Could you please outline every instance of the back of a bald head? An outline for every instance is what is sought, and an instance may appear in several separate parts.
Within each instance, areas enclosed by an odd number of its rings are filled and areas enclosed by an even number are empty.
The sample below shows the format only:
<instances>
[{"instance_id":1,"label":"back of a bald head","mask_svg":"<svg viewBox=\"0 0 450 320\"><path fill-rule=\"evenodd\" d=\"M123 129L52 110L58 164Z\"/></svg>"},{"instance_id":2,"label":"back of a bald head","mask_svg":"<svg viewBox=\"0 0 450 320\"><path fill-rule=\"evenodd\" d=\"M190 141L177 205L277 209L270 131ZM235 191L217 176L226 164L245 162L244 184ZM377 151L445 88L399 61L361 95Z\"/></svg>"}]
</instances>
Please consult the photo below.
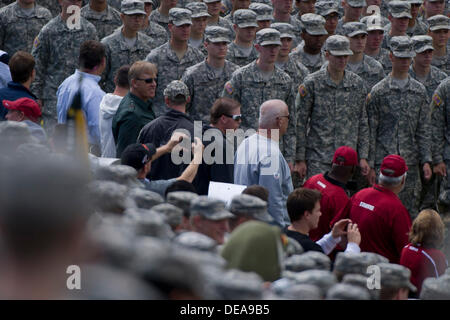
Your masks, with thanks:
<instances>
[{"instance_id":1,"label":"back of a bald head","mask_svg":"<svg viewBox=\"0 0 450 320\"><path fill-rule=\"evenodd\" d=\"M284 101L276 99L272 99L274 100L269 100L264 102L260 107L259 124L259 128L264 129L272 129L276 128L276 118L284 111L288 112L288 106Z\"/></svg>"}]
</instances>

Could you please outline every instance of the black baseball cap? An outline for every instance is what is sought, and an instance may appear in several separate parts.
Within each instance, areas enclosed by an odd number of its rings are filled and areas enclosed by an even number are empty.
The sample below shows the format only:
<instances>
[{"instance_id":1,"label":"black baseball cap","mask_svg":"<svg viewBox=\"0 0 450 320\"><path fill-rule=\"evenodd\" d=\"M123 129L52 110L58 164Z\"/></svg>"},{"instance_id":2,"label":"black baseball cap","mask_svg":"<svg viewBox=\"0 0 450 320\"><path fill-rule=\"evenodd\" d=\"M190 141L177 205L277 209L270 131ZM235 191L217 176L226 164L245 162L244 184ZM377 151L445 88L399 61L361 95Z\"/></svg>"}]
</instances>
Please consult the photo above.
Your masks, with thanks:
<instances>
[{"instance_id":1,"label":"black baseball cap","mask_svg":"<svg viewBox=\"0 0 450 320\"><path fill-rule=\"evenodd\" d=\"M156 152L156 149L154 145L150 143L144 144L136 143L130 145L126 147L121 156L121 161L122 165L127 165L132 167L139 171L149 161L150 161L153 156Z\"/></svg>"}]
</instances>

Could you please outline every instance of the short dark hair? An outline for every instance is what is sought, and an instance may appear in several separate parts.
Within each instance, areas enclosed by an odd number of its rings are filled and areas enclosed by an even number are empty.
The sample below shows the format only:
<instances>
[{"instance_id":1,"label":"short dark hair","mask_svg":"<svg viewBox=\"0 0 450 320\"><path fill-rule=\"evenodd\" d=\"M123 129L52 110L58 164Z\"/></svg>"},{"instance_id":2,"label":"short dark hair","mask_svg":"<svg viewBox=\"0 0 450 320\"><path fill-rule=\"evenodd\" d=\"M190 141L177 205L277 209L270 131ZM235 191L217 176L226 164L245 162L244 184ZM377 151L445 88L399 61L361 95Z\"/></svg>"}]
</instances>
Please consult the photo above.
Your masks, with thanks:
<instances>
[{"instance_id":1,"label":"short dark hair","mask_svg":"<svg viewBox=\"0 0 450 320\"><path fill-rule=\"evenodd\" d=\"M183 94L179 94L172 98L168 98L169 100L172 104L177 106L185 104L187 100L187 96L186 98Z\"/></svg>"},{"instance_id":2,"label":"short dark hair","mask_svg":"<svg viewBox=\"0 0 450 320\"><path fill-rule=\"evenodd\" d=\"M19 83L25 83L31 76L35 66L35 60L33 56L29 53L24 51L17 51L11 58L9 61L9 65L12 81Z\"/></svg>"},{"instance_id":3,"label":"short dark hair","mask_svg":"<svg viewBox=\"0 0 450 320\"><path fill-rule=\"evenodd\" d=\"M309 211L311 212L314 208L317 202L321 200L321 194L318 190L303 188L297 188L288 196L287 203L287 209L291 222L297 221L301 219L305 211Z\"/></svg>"},{"instance_id":4,"label":"short dark hair","mask_svg":"<svg viewBox=\"0 0 450 320\"><path fill-rule=\"evenodd\" d=\"M116 86L123 88L129 88L128 73L129 73L130 65L122 65L117 71L114 78L114 82Z\"/></svg>"},{"instance_id":5,"label":"short dark hair","mask_svg":"<svg viewBox=\"0 0 450 320\"><path fill-rule=\"evenodd\" d=\"M174 182L166 188L165 194L165 198L167 198L167 196L170 192L181 191L187 191L192 192L197 194L197 191L194 185L191 183L185 180L177 180Z\"/></svg>"},{"instance_id":6,"label":"short dark hair","mask_svg":"<svg viewBox=\"0 0 450 320\"><path fill-rule=\"evenodd\" d=\"M97 66L101 64L102 61L105 56L105 48L103 44L97 41L93 40L88 40L83 42L80 48L79 60L79 64L81 68L85 68L90 70Z\"/></svg>"},{"instance_id":7,"label":"short dark hair","mask_svg":"<svg viewBox=\"0 0 450 320\"><path fill-rule=\"evenodd\" d=\"M242 193L243 194L252 195L257 197L266 202L268 202L269 192L265 187L258 185L251 185L243 190Z\"/></svg>"},{"instance_id":8,"label":"short dark hair","mask_svg":"<svg viewBox=\"0 0 450 320\"><path fill-rule=\"evenodd\" d=\"M232 111L233 110L240 107L240 103L235 100L228 98L218 98L214 103L210 110L210 121L212 124L216 124L222 115L229 115Z\"/></svg>"}]
</instances>

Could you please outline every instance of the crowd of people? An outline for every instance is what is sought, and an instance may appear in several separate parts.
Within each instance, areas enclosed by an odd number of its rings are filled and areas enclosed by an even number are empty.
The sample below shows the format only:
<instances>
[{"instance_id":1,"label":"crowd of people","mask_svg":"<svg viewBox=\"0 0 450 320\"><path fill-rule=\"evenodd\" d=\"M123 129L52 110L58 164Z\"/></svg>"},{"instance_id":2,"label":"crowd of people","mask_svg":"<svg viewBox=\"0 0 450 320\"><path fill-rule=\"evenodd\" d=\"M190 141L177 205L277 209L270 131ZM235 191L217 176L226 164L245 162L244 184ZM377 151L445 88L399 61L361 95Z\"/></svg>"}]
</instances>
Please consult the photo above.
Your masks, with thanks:
<instances>
[{"instance_id":1,"label":"crowd of people","mask_svg":"<svg viewBox=\"0 0 450 320\"><path fill-rule=\"evenodd\" d=\"M1 298L211 299L450 299L450 272L445 251L450 245L443 215L450 210L450 111L450 51L449 42L450 19L444 0L202 0L56 0L3 0L0 4L0 150L0 236ZM82 289L72 290L67 285L67 267L75 265L82 269ZM242 193L221 190L228 202L209 196L217 183L243 187Z\"/></svg>"}]
</instances>

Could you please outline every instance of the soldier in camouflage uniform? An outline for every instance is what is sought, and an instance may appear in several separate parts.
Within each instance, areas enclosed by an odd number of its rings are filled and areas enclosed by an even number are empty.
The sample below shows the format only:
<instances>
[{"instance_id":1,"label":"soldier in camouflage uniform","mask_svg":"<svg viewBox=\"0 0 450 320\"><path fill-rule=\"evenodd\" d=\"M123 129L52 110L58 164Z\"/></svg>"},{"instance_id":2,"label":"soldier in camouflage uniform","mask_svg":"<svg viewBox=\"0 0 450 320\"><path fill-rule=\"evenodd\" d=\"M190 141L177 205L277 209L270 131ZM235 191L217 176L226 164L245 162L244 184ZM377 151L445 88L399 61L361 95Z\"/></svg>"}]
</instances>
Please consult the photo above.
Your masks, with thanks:
<instances>
[{"instance_id":1,"label":"soldier in camouflage uniform","mask_svg":"<svg viewBox=\"0 0 450 320\"><path fill-rule=\"evenodd\" d=\"M155 97L153 101L153 109L156 115L158 116L165 112L165 106L163 92L164 88L172 81L181 79L182 76L186 69L204 60L204 56L199 50L192 47L188 44L190 29L192 23L191 18L191 11L186 9L174 8L169 11L169 29L171 33L170 41L159 47L151 51L146 60L156 65L158 69L158 85Z\"/></svg>"},{"instance_id":2,"label":"soldier in camouflage uniform","mask_svg":"<svg viewBox=\"0 0 450 320\"><path fill-rule=\"evenodd\" d=\"M336 34L340 35L344 35L343 26L344 24L350 22L357 22L359 21L364 9L367 5L366 1L364 0L343 0L342 3L344 11L344 16L340 19L339 20L338 25L336 29Z\"/></svg>"},{"instance_id":3,"label":"soldier in camouflage uniform","mask_svg":"<svg viewBox=\"0 0 450 320\"><path fill-rule=\"evenodd\" d=\"M150 51L154 48L152 39L139 31L146 15L145 14L143 1L138 0L123 0L121 10L121 18L123 22L123 26L116 32L106 37L101 41L105 47L106 51L106 67L103 74L102 85L106 92L113 92L115 87L114 82L114 77L118 69L123 65L130 65L137 61L144 59Z\"/></svg>"},{"instance_id":4,"label":"soldier in camouflage uniform","mask_svg":"<svg viewBox=\"0 0 450 320\"><path fill-rule=\"evenodd\" d=\"M149 20L158 24L164 28L168 34L170 34L169 27L168 29L169 19L169 13L170 9L175 8L177 4L177 0L162 0L160 5L157 10L152 11L152 12L149 17Z\"/></svg>"},{"instance_id":5,"label":"soldier in camouflage uniform","mask_svg":"<svg viewBox=\"0 0 450 320\"><path fill-rule=\"evenodd\" d=\"M392 73L373 87L367 98L367 109L371 131L370 146L370 159L377 172L384 157L390 154L398 154L404 158L409 168L405 186L399 197L413 219L418 213L418 198L420 191L420 166L424 173L424 178L428 181L431 177L431 171L430 164L432 159L431 150L431 133L430 120L431 114L426 89L421 83L410 77L408 73L411 59L415 54L412 41L408 36L401 36L391 38L391 47ZM375 171L371 170L372 181L375 176Z\"/></svg>"},{"instance_id":6,"label":"soldier in camouflage uniform","mask_svg":"<svg viewBox=\"0 0 450 320\"><path fill-rule=\"evenodd\" d=\"M229 44L226 59L241 67L253 62L258 57L258 53L254 47L253 43L258 25L256 19L257 16L255 12L247 9L239 9L234 14L234 26L236 34L235 40Z\"/></svg>"},{"instance_id":7,"label":"soldier in camouflage uniform","mask_svg":"<svg viewBox=\"0 0 450 320\"><path fill-rule=\"evenodd\" d=\"M33 46L33 42L35 38L44 25L50 21L52 17L50 11L31 0L29 4L22 0L17 0L17 1L5 7L0 10L0 48L8 53L11 58L18 50L29 52L31 52Z\"/></svg>"},{"instance_id":8,"label":"soldier in camouflage uniform","mask_svg":"<svg viewBox=\"0 0 450 320\"><path fill-rule=\"evenodd\" d=\"M271 23L273 20L273 8L270 6L265 4L259 3L251 3L249 7L249 9L253 11L257 14L257 18L256 18L258 26L257 31L261 30L262 29L271 27Z\"/></svg>"},{"instance_id":9,"label":"soldier in camouflage uniform","mask_svg":"<svg viewBox=\"0 0 450 320\"><path fill-rule=\"evenodd\" d=\"M189 45L201 51L204 55L208 55L206 49L204 45L204 34L207 23L207 18L210 16L207 11L207 5L202 2L193 2L188 4L187 4L186 8L192 12L192 23L189 41Z\"/></svg>"},{"instance_id":10,"label":"soldier in camouflage uniform","mask_svg":"<svg viewBox=\"0 0 450 320\"><path fill-rule=\"evenodd\" d=\"M153 0L144 0L144 9L146 13L147 18L145 19L142 27L141 32L145 34L152 39L152 47L155 48L161 46L169 40L169 35L163 27L158 24L154 22L149 20L149 15L151 14L153 5Z\"/></svg>"},{"instance_id":11,"label":"soldier in camouflage uniform","mask_svg":"<svg viewBox=\"0 0 450 320\"><path fill-rule=\"evenodd\" d=\"M272 0L274 10L273 14L274 18L273 23L282 22L291 24L294 28L294 35L295 35L293 47L294 47L300 44L302 39L301 33L302 29L302 25L300 21L296 16L291 16L292 6L293 2L291 0L290 6L286 2L290 0Z\"/></svg>"},{"instance_id":12,"label":"soldier in camouflage uniform","mask_svg":"<svg viewBox=\"0 0 450 320\"><path fill-rule=\"evenodd\" d=\"M293 32L293 26L287 23L275 23L270 26L279 31L281 35L280 36L280 40L282 44L275 65L289 75L293 81L294 88L296 88L302 83L304 79L309 73L309 71L301 62L293 60L289 55L291 51L293 40L295 36Z\"/></svg>"},{"instance_id":13,"label":"soldier in camouflage uniform","mask_svg":"<svg viewBox=\"0 0 450 320\"><path fill-rule=\"evenodd\" d=\"M385 76L383 66L373 58L364 54L364 51L367 38L366 24L359 22L350 22L343 25L344 32L350 42L350 48L354 54L349 59L346 69L355 73L363 79L368 93L375 84L382 80Z\"/></svg>"},{"instance_id":14,"label":"soldier in camouflage uniform","mask_svg":"<svg viewBox=\"0 0 450 320\"><path fill-rule=\"evenodd\" d=\"M303 26L302 33L302 37L304 40L304 46L297 46L290 55L292 60L300 62L307 67L310 73L317 72L326 61L324 53L322 52L322 48L328 33L324 28L325 20L322 16L314 14L305 14L300 18Z\"/></svg>"},{"instance_id":15,"label":"soldier in camouflage uniform","mask_svg":"<svg viewBox=\"0 0 450 320\"><path fill-rule=\"evenodd\" d=\"M339 2L335 0L324 0L316 2L315 7L315 13L323 17L326 21L324 26L327 31L329 36L336 34L336 30L339 19Z\"/></svg>"},{"instance_id":16,"label":"soldier in camouflage uniform","mask_svg":"<svg viewBox=\"0 0 450 320\"><path fill-rule=\"evenodd\" d=\"M368 33L365 49L365 54L373 58L382 64L385 74L389 73L392 69L392 65L389 56L389 51L386 49L381 47L384 35L384 28L382 27L381 20L377 17L369 16L361 19L361 22L366 24L367 28L366 30Z\"/></svg>"},{"instance_id":17,"label":"soldier in camouflage uniform","mask_svg":"<svg viewBox=\"0 0 450 320\"><path fill-rule=\"evenodd\" d=\"M433 58L431 64L437 67L448 75L450 72L450 53L447 49L448 37L450 26L450 20L448 17L441 15L435 15L427 20L429 24L429 34L433 39L433 48L434 46Z\"/></svg>"},{"instance_id":18,"label":"soldier in camouflage uniform","mask_svg":"<svg viewBox=\"0 0 450 320\"><path fill-rule=\"evenodd\" d=\"M239 67L231 62L225 60L227 45L230 42L229 37L229 30L218 26L207 27L205 33L206 49L208 53L206 60L187 69L184 74L181 80L186 84L189 89L191 100L186 109L188 114L195 120L201 120L208 123L210 116L210 109L215 100L220 97L226 82L231 79L231 74L239 68Z\"/></svg>"},{"instance_id":19,"label":"soldier in camouflage uniform","mask_svg":"<svg viewBox=\"0 0 450 320\"><path fill-rule=\"evenodd\" d=\"M411 12L412 18L409 22L407 32L406 30L407 35L411 37L417 35L426 35L428 31L428 26L420 19L418 19L418 15L419 11L420 8L423 3L423 0L408 0L408 1L411 5Z\"/></svg>"},{"instance_id":20,"label":"soldier in camouflage uniform","mask_svg":"<svg viewBox=\"0 0 450 320\"><path fill-rule=\"evenodd\" d=\"M94 25L81 16L78 29L76 22L73 26L70 19L68 20L67 8L74 4L67 0L59 0L62 8L61 14L49 21L40 31L34 42L32 53L36 61L36 77L31 89L42 103L42 116L44 127L50 136L54 127L57 123L56 104L56 92L58 87L62 82L66 78L72 74L78 66L78 61L79 49L82 43L87 40L98 40L97 33ZM79 1L78 6L81 6L81 1Z\"/></svg>"},{"instance_id":21,"label":"soldier in camouflage uniform","mask_svg":"<svg viewBox=\"0 0 450 320\"><path fill-rule=\"evenodd\" d=\"M233 25L227 20L220 16L221 5L221 1L219 0L206 0L202 1L208 6L208 12L210 16L207 20L207 26L218 26L222 27L227 28L229 29L232 36L231 36L230 40L234 39L235 35L233 28Z\"/></svg>"},{"instance_id":22,"label":"soldier in camouflage uniform","mask_svg":"<svg viewBox=\"0 0 450 320\"><path fill-rule=\"evenodd\" d=\"M61 5L60 7L59 1L51 0L38 0L39 4L44 7L48 9L51 13L52 17L55 17L60 14L61 10Z\"/></svg>"},{"instance_id":23,"label":"soldier in camouflage uniform","mask_svg":"<svg viewBox=\"0 0 450 320\"><path fill-rule=\"evenodd\" d=\"M291 78L286 73L275 67L276 58L281 44L280 39L280 32L271 28L261 29L257 34L256 43L256 47L260 55L258 59L250 64L235 71L232 76L230 81L225 84L222 96L233 99L241 103L241 111L243 116L241 127L244 131L250 128L258 129L259 109L261 104L267 100L276 99L283 100L288 106L290 115L287 132L280 143L280 148L287 162L293 163L295 159L295 142L296 138L295 125L296 113L294 107L294 100L293 83Z\"/></svg>"},{"instance_id":24,"label":"soldier in camouflage uniform","mask_svg":"<svg viewBox=\"0 0 450 320\"><path fill-rule=\"evenodd\" d=\"M449 111L450 105L450 78L446 78L438 87L433 95L431 103L433 133L432 138L433 144L432 148L433 156L433 172L440 177L447 177L444 180L443 188L445 192L444 202L448 207L449 201L448 195L450 192L450 127Z\"/></svg>"},{"instance_id":25,"label":"soldier in camouflage uniform","mask_svg":"<svg viewBox=\"0 0 450 320\"><path fill-rule=\"evenodd\" d=\"M367 92L362 79L357 75L345 69L348 58L352 54L349 41L345 36L333 35L328 38L326 44L326 56L329 62L328 67L315 73L308 75L298 89L295 105L297 112L297 154L301 160L297 169L303 179L306 173L307 178L317 174L331 170L330 158L332 160L335 150L339 147L345 145L354 149L358 152L362 172L365 176L371 171L367 161L369 154L369 129L366 110L365 99Z\"/></svg>"},{"instance_id":26,"label":"soldier in camouflage uniform","mask_svg":"<svg viewBox=\"0 0 450 320\"><path fill-rule=\"evenodd\" d=\"M88 4L81 9L81 16L91 22L96 28L99 40L113 33L122 23L120 17L120 13L115 9L108 5L106 1L102 0L90 0Z\"/></svg>"},{"instance_id":27,"label":"soldier in camouflage uniform","mask_svg":"<svg viewBox=\"0 0 450 320\"><path fill-rule=\"evenodd\" d=\"M411 4L407 1L401 1L395 0L388 3L389 14L388 18L392 22L384 27L384 36L383 40L382 47L383 48L389 49L389 45L390 39L394 36L406 36L406 33L410 19L412 19L411 10Z\"/></svg>"},{"instance_id":28,"label":"soldier in camouflage uniform","mask_svg":"<svg viewBox=\"0 0 450 320\"><path fill-rule=\"evenodd\" d=\"M431 62L433 53L432 39L430 36L422 35L413 37L412 39L416 55L409 69L410 76L424 85L427 91L429 101L431 101L434 92L438 86L447 76L444 72L433 66L431 66ZM422 182L422 188L420 204L420 210L427 208L434 208L437 200L434 188L436 177L433 175L429 181L424 180L421 174Z\"/></svg>"}]
</instances>

